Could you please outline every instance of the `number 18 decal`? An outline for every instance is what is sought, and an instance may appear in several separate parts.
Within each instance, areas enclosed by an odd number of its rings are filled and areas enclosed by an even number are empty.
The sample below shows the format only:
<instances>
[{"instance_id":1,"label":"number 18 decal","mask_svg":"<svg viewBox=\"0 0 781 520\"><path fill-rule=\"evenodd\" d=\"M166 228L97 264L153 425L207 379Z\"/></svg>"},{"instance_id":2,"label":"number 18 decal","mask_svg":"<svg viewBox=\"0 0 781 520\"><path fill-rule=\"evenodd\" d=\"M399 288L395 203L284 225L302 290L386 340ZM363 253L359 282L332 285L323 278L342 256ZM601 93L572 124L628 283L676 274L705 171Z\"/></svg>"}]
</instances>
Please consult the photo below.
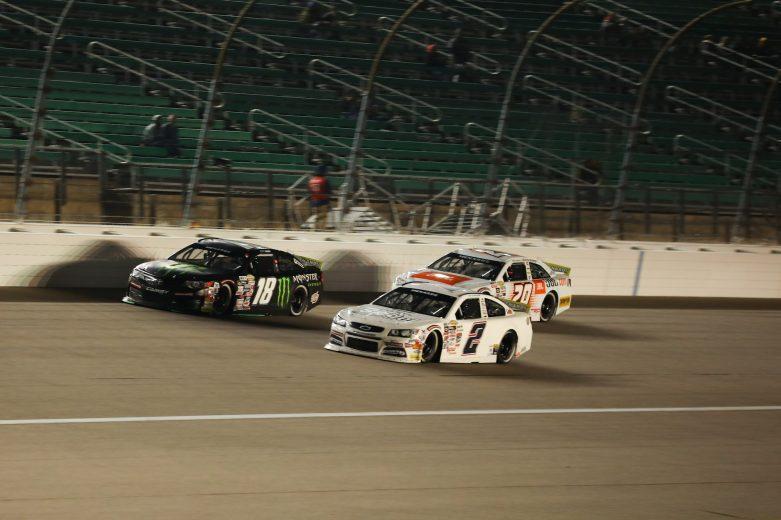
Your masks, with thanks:
<instances>
[{"instance_id":1,"label":"number 18 decal","mask_svg":"<svg viewBox=\"0 0 781 520\"><path fill-rule=\"evenodd\" d=\"M533 283L529 282L525 282L521 283L513 283L511 300L525 305L528 304L533 291Z\"/></svg>"},{"instance_id":2,"label":"number 18 decal","mask_svg":"<svg viewBox=\"0 0 781 520\"><path fill-rule=\"evenodd\" d=\"M257 282L257 289L252 305L268 305L273 295L274 290L277 284L277 278L259 278Z\"/></svg>"}]
</instances>

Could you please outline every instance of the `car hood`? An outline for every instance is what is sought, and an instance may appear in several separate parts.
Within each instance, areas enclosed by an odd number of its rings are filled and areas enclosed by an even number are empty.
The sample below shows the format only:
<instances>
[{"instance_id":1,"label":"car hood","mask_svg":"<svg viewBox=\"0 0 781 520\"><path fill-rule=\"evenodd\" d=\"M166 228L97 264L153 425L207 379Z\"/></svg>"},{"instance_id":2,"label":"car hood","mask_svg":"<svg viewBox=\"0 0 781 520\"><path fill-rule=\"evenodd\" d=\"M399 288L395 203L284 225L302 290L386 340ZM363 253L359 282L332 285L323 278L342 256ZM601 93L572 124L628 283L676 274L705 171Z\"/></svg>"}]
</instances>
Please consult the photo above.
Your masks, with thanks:
<instances>
[{"instance_id":1,"label":"car hood","mask_svg":"<svg viewBox=\"0 0 781 520\"><path fill-rule=\"evenodd\" d=\"M439 318L423 315L416 313L379 306L371 304L350 308L340 314L348 321L371 325L379 326L385 328L410 328L421 327L439 320Z\"/></svg>"},{"instance_id":2,"label":"car hood","mask_svg":"<svg viewBox=\"0 0 781 520\"><path fill-rule=\"evenodd\" d=\"M467 289L476 289L490 285L492 282L488 280L435 270L426 268L408 272L402 276L409 282L432 282Z\"/></svg>"},{"instance_id":3,"label":"car hood","mask_svg":"<svg viewBox=\"0 0 781 520\"><path fill-rule=\"evenodd\" d=\"M153 261L140 264L136 268L167 282L173 282L179 280L211 280L220 279L231 275L231 273L202 266L170 260L164 260L162 261Z\"/></svg>"}]
</instances>

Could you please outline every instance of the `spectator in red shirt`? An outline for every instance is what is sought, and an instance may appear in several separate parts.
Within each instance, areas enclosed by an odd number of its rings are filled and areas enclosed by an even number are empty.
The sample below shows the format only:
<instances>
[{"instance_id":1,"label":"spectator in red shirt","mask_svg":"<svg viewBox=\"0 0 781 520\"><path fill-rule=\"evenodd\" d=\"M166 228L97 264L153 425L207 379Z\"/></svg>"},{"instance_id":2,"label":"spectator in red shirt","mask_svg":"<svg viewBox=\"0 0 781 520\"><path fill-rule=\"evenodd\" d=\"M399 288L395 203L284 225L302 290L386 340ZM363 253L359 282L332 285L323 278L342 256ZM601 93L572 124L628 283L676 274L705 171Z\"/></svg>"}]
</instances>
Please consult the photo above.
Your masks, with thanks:
<instances>
[{"instance_id":1,"label":"spectator in red shirt","mask_svg":"<svg viewBox=\"0 0 781 520\"><path fill-rule=\"evenodd\" d=\"M325 229L327 225L327 220L330 209L331 188L328 179L326 178L327 172L327 166L323 164L319 164L315 169L311 178L308 182L308 187L310 195L310 205L312 212L315 216L314 229Z\"/></svg>"}]
</instances>

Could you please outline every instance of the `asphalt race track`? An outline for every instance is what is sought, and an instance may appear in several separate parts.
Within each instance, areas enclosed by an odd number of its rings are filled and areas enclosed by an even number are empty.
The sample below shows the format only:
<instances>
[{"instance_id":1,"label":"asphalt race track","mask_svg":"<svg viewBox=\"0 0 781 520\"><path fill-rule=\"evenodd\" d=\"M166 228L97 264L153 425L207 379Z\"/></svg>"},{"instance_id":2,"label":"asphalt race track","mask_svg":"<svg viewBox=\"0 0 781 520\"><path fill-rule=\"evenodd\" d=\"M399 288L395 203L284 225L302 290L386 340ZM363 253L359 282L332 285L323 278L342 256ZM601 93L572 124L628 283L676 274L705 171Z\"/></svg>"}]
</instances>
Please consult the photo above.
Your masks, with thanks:
<instances>
[{"instance_id":1,"label":"asphalt race track","mask_svg":"<svg viewBox=\"0 0 781 520\"><path fill-rule=\"evenodd\" d=\"M533 350L513 365L400 365L323 351L334 304L299 319L213 319L116 304L112 294L84 295L32 290L0 293L0 519L212 518L457 519L781 519L781 409L753 410L746 407L781 405L781 311L777 305L714 305L698 310L697 304L629 306L619 301L577 307L551 324L536 327ZM376 415L386 411L446 411L515 410L506 414ZM12 424L8 420L66 419L60 422ZM356 416L310 416L305 414L367 412ZM115 418L103 423L70 422L86 418ZM225 420L223 415L272 414ZM208 416L195 420L178 420L183 416ZM304 414L292 418L273 414Z\"/></svg>"}]
</instances>

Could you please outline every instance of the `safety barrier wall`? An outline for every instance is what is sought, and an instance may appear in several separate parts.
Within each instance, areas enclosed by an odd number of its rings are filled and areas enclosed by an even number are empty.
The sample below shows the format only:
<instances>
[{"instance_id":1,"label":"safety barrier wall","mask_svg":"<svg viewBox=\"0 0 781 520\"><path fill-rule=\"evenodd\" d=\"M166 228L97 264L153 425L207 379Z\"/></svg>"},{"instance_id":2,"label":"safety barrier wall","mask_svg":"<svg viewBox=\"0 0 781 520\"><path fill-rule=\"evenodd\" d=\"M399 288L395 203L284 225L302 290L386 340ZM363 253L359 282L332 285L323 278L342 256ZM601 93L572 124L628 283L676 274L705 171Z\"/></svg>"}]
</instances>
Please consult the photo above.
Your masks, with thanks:
<instances>
[{"instance_id":1,"label":"safety barrier wall","mask_svg":"<svg viewBox=\"0 0 781 520\"><path fill-rule=\"evenodd\" d=\"M271 231L224 230L84 225L0 224L0 286L109 288L123 287L133 266L147 259L161 259L203 236L241 239L323 260L327 290L342 292L373 292L387 289L396 274L425 265L445 253L461 247L476 247L517 253L571 266L575 295L737 297L781 298L781 247L750 246L527 239L492 237L481 238L315 233Z\"/></svg>"}]
</instances>

